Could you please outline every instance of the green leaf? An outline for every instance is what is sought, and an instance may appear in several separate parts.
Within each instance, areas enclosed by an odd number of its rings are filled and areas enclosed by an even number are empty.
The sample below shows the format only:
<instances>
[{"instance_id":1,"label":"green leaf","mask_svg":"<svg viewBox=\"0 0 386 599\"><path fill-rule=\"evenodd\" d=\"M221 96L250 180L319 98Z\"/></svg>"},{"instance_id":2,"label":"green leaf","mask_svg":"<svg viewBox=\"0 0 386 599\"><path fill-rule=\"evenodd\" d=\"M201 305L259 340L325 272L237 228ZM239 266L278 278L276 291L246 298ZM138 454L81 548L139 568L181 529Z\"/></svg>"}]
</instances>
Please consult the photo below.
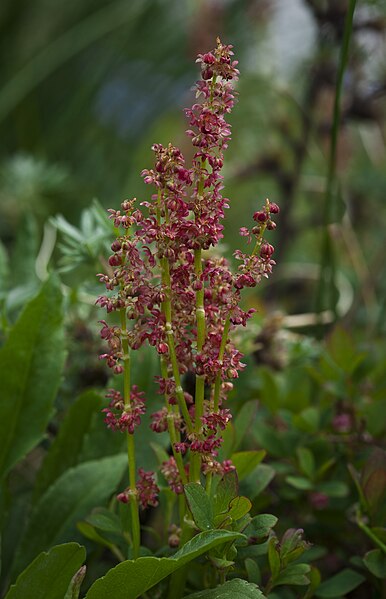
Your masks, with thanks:
<instances>
[{"instance_id":1,"label":"green leaf","mask_svg":"<svg viewBox=\"0 0 386 599\"><path fill-rule=\"evenodd\" d=\"M386 578L386 557L385 553L380 550L382 549L375 549L366 553L363 559L364 563L370 572L375 576L382 579Z\"/></svg>"},{"instance_id":2,"label":"green leaf","mask_svg":"<svg viewBox=\"0 0 386 599\"><path fill-rule=\"evenodd\" d=\"M280 554L276 547L277 545L277 539L273 537L268 541L268 558L272 579L275 580L278 576L280 572L281 566Z\"/></svg>"},{"instance_id":3,"label":"green leaf","mask_svg":"<svg viewBox=\"0 0 386 599\"><path fill-rule=\"evenodd\" d=\"M318 431L320 423L320 414L317 408L313 407L308 407L298 414L294 415L293 418L294 425L300 430L312 434Z\"/></svg>"},{"instance_id":4,"label":"green leaf","mask_svg":"<svg viewBox=\"0 0 386 599\"><path fill-rule=\"evenodd\" d=\"M330 481L326 481L318 484L316 490L327 495L327 496L335 498L339 498L346 497L349 493L349 488L347 484L343 481L332 480Z\"/></svg>"},{"instance_id":5,"label":"green leaf","mask_svg":"<svg viewBox=\"0 0 386 599\"><path fill-rule=\"evenodd\" d=\"M225 474L221 479L218 484L212 501L213 505L214 515L216 516L227 511L229 507L230 502L238 495L238 481L237 472L234 470Z\"/></svg>"},{"instance_id":6,"label":"green leaf","mask_svg":"<svg viewBox=\"0 0 386 599\"><path fill-rule=\"evenodd\" d=\"M282 585L308 585L310 582L309 578L305 575L311 571L311 566L307 564L291 564L281 571L278 577L274 583L275 586Z\"/></svg>"},{"instance_id":7,"label":"green leaf","mask_svg":"<svg viewBox=\"0 0 386 599\"><path fill-rule=\"evenodd\" d=\"M297 454L300 468L303 474L307 477L311 479L314 477L315 471L315 462L314 457L312 453L308 448L304 447L297 448Z\"/></svg>"},{"instance_id":8,"label":"green leaf","mask_svg":"<svg viewBox=\"0 0 386 599\"><path fill-rule=\"evenodd\" d=\"M115 514L109 510L105 508L98 508L86 517L86 522L90 524L96 528L103 531L121 534L121 522L119 517Z\"/></svg>"},{"instance_id":9,"label":"green leaf","mask_svg":"<svg viewBox=\"0 0 386 599\"><path fill-rule=\"evenodd\" d=\"M185 596L185 599L260 599L265 599L265 596L262 592L256 585L240 579L233 579L214 589L209 589Z\"/></svg>"},{"instance_id":10,"label":"green leaf","mask_svg":"<svg viewBox=\"0 0 386 599\"><path fill-rule=\"evenodd\" d=\"M278 521L277 517L271 514L261 514L252 518L247 528L245 529L244 534L249 537L253 537L257 539L263 539L269 536L271 529L275 526Z\"/></svg>"},{"instance_id":11,"label":"green leaf","mask_svg":"<svg viewBox=\"0 0 386 599\"><path fill-rule=\"evenodd\" d=\"M336 326L327 341L327 348L330 356L338 367L342 369L345 373L350 374L355 370L364 357L364 354L359 354L356 349L355 345L352 338L342 326Z\"/></svg>"},{"instance_id":12,"label":"green leaf","mask_svg":"<svg viewBox=\"0 0 386 599\"><path fill-rule=\"evenodd\" d=\"M314 487L313 486L312 482L307 479L303 477L297 476L287 476L285 479L288 484L299 490L310 490Z\"/></svg>"},{"instance_id":13,"label":"green leaf","mask_svg":"<svg viewBox=\"0 0 386 599\"><path fill-rule=\"evenodd\" d=\"M77 464L82 447L85 435L90 428L92 416L95 412L100 410L102 401L100 395L93 391L85 391L75 402L68 411L60 427L59 432L48 452L38 473L35 486L34 496L35 500L67 469Z\"/></svg>"},{"instance_id":14,"label":"green leaf","mask_svg":"<svg viewBox=\"0 0 386 599\"><path fill-rule=\"evenodd\" d=\"M184 487L186 498L193 517L197 527L201 530L208 530L214 527L213 511L211 503L203 487L200 483L187 483Z\"/></svg>"},{"instance_id":15,"label":"green leaf","mask_svg":"<svg viewBox=\"0 0 386 599\"><path fill-rule=\"evenodd\" d=\"M251 501L246 497L241 496L234 498L231 502L229 507L228 516L232 518L232 520L236 521L248 514L252 507Z\"/></svg>"},{"instance_id":16,"label":"green leaf","mask_svg":"<svg viewBox=\"0 0 386 599\"><path fill-rule=\"evenodd\" d=\"M251 474L264 458L266 454L266 450L256 450L250 451L239 452L232 454L231 458L232 462L236 468L237 473L239 481L243 480L245 478L250 474Z\"/></svg>"},{"instance_id":17,"label":"green leaf","mask_svg":"<svg viewBox=\"0 0 386 599\"><path fill-rule=\"evenodd\" d=\"M43 286L38 296L29 303L13 328L7 341L0 351L0 395L1 399L0 410L0 437L2 441L0 448L0 471L4 475L40 441L51 415L53 404L60 381L61 372L65 359L62 306L62 298L59 285L54 279L50 279Z\"/></svg>"},{"instance_id":18,"label":"green leaf","mask_svg":"<svg viewBox=\"0 0 386 599\"><path fill-rule=\"evenodd\" d=\"M270 466L263 463L258 466L255 471L246 478L242 483L241 488L241 492L248 497L253 501L258 495L262 493L272 480L276 473L274 469Z\"/></svg>"},{"instance_id":19,"label":"green leaf","mask_svg":"<svg viewBox=\"0 0 386 599\"><path fill-rule=\"evenodd\" d=\"M236 417L234 422L235 434L235 444L234 449L237 449L247 435L249 429L254 423L258 405L258 402L254 400L245 403L241 408Z\"/></svg>"},{"instance_id":20,"label":"green leaf","mask_svg":"<svg viewBox=\"0 0 386 599\"><path fill-rule=\"evenodd\" d=\"M141 557L134 561L130 560L123 562L111 570L103 577L94 582L86 595L86 599L131 599L135 599L172 573L199 556L219 545L226 543L242 536L238 533L222 530L213 530L200 533L186 544L172 558Z\"/></svg>"},{"instance_id":21,"label":"green leaf","mask_svg":"<svg viewBox=\"0 0 386 599\"><path fill-rule=\"evenodd\" d=\"M55 544L72 539L82 539L76 527L78 521L85 518L95 506L105 503L115 490L123 474L128 458L124 455L119 455L81 464L65 472L46 492L40 499L32 511L29 523L20 543L15 559L13 573L18 572L39 552Z\"/></svg>"},{"instance_id":22,"label":"green leaf","mask_svg":"<svg viewBox=\"0 0 386 599\"><path fill-rule=\"evenodd\" d=\"M315 595L323 599L327 599L340 598L353 590L361 584L365 580L364 576L349 568L347 568L337 574L320 585L315 592Z\"/></svg>"},{"instance_id":23,"label":"green leaf","mask_svg":"<svg viewBox=\"0 0 386 599\"><path fill-rule=\"evenodd\" d=\"M252 558L246 558L244 564L245 562L245 566L247 573L247 575L249 582L259 585L261 584L261 571L259 565L256 560L250 559Z\"/></svg>"},{"instance_id":24,"label":"green leaf","mask_svg":"<svg viewBox=\"0 0 386 599\"><path fill-rule=\"evenodd\" d=\"M69 543L54 547L47 552L40 553L28 567L19 575L15 584L10 587L5 599L50 599L63 599L74 575L79 569L86 557L85 549L76 543Z\"/></svg>"}]
</instances>

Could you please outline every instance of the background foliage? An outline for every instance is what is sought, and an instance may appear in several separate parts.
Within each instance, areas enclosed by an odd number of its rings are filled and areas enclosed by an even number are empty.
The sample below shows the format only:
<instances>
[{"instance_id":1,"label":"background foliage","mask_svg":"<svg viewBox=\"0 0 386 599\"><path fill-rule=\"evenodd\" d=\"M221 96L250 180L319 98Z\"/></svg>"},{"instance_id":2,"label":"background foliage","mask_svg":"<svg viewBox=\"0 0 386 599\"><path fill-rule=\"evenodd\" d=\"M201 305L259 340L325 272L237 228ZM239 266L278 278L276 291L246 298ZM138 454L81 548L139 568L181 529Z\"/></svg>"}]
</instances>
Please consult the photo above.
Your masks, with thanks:
<instances>
[{"instance_id":1,"label":"background foliage","mask_svg":"<svg viewBox=\"0 0 386 599\"><path fill-rule=\"evenodd\" d=\"M247 334L239 339L249 366L239 381L230 404L237 418L227 430L224 453L238 462L241 495L250 498L254 518L271 511L280 520L266 524L258 545L239 547L233 578L223 592L251 592L245 585L272 582L268 598L315 597L381 597L384 592L386 460L384 451L386 394L384 239L386 174L385 128L386 54L386 9L383 1L358 0L343 84L334 182L327 221L325 203L336 81L348 4L347 0L200 0L156 0L59 2L3 0L0 10L1 77L0 104L0 276L1 346L0 463L3 474L1 501L3 592L25 570L6 598L25 597L23 588L40 588L41 564L58 584L51 597L75 597L83 577L84 545L88 552L87 573L82 589L90 597L101 597L95 580L126 555L127 547L113 496L124 473L123 440L106 431L100 413L108 374L96 358L100 350L96 322L100 317L92 305L99 290L94 274L100 271L114 233L103 208L117 206L124 197L147 198L139 172L151 164L150 144L172 140L185 151L183 106L190 105L196 53L211 48L217 35L235 47L240 63L240 101L232 117L233 137L226 164L226 193L231 199L223 250L228 256L238 245L238 232L266 196L282 206L275 242L277 267L273 278L245 300L259 311ZM288 528L302 528L313 547L305 552L307 567L291 571L282 546L266 540L275 524L279 540ZM153 469L167 450L167 440L150 432L145 418L142 426L141 464ZM135 363L135 381L156 407L152 376L158 372L155 356L144 350ZM181 565L216 546L219 530L203 537L201 548L181 557ZM189 586L193 598L213 596L194 587L194 575ZM169 574L177 564L163 554L163 566ZM320 267L329 275L322 294ZM146 525L159 531L159 523L150 516ZM154 533L149 532L149 544L155 551Z\"/></svg>"}]
</instances>

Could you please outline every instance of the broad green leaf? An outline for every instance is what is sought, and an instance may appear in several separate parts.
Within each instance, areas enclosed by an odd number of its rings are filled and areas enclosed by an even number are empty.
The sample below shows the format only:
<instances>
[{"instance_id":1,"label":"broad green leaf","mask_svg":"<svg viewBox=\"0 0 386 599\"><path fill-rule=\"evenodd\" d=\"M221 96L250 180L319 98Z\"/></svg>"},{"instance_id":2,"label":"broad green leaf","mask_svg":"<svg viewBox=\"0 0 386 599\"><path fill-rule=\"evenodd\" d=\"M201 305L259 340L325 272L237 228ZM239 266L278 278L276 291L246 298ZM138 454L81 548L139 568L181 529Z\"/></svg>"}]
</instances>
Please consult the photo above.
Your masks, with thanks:
<instances>
[{"instance_id":1,"label":"broad green leaf","mask_svg":"<svg viewBox=\"0 0 386 599\"><path fill-rule=\"evenodd\" d=\"M231 458L232 462L236 468L237 473L239 481L243 480L245 478L250 474L251 474L264 458L266 454L266 450L256 450L250 451L239 452L232 454Z\"/></svg>"},{"instance_id":2,"label":"broad green leaf","mask_svg":"<svg viewBox=\"0 0 386 599\"><path fill-rule=\"evenodd\" d=\"M68 411L60 427L59 432L48 452L38 473L34 493L35 500L67 469L77 464L85 435L90 427L92 415L101 409L101 399L100 395L93 391L85 391L75 402Z\"/></svg>"},{"instance_id":3,"label":"broad green leaf","mask_svg":"<svg viewBox=\"0 0 386 599\"><path fill-rule=\"evenodd\" d=\"M317 408L313 407L308 407L298 414L293 416L293 424L300 430L312 434L317 432L319 428L320 422L320 414Z\"/></svg>"},{"instance_id":4,"label":"broad green leaf","mask_svg":"<svg viewBox=\"0 0 386 599\"><path fill-rule=\"evenodd\" d=\"M196 593L188 595L183 599L265 599L265 596L257 585L253 584L241 579L233 579L214 589L209 589Z\"/></svg>"},{"instance_id":5,"label":"broad green leaf","mask_svg":"<svg viewBox=\"0 0 386 599\"><path fill-rule=\"evenodd\" d=\"M13 584L4 599L63 599L74 575L80 568L86 557L85 549L76 543L69 543L53 547L47 552L40 553L34 560L18 577L15 584Z\"/></svg>"},{"instance_id":6,"label":"broad green leaf","mask_svg":"<svg viewBox=\"0 0 386 599\"><path fill-rule=\"evenodd\" d=\"M234 498L231 502L229 507L228 516L234 520L238 520L248 514L252 507L250 500L247 497L241 496Z\"/></svg>"},{"instance_id":7,"label":"broad green leaf","mask_svg":"<svg viewBox=\"0 0 386 599\"><path fill-rule=\"evenodd\" d=\"M215 494L212 500L213 504L214 515L216 516L222 513L227 511L230 503L238 494L238 481L237 472L234 470L225 474L222 478L218 484L216 489Z\"/></svg>"},{"instance_id":8,"label":"broad green leaf","mask_svg":"<svg viewBox=\"0 0 386 599\"><path fill-rule=\"evenodd\" d=\"M98 529L107 532L117 533L121 534L121 522L119 517L115 514L109 510L105 508L99 508L94 510L91 514L87 516L86 521L93 526Z\"/></svg>"},{"instance_id":9,"label":"broad green leaf","mask_svg":"<svg viewBox=\"0 0 386 599\"><path fill-rule=\"evenodd\" d=\"M180 549L174 556L169 558L141 557L134 561L130 560L123 562L111 570L103 577L94 582L86 595L86 599L135 599L159 582L189 562L217 546L242 537L239 533L222 530L213 530L200 533Z\"/></svg>"},{"instance_id":10,"label":"broad green leaf","mask_svg":"<svg viewBox=\"0 0 386 599\"><path fill-rule=\"evenodd\" d=\"M284 585L307 585L311 582L307 576L311 569L311 566L307 564L291 564L281 571L278 577L275 581L275 586Z\"/></svg>"},{"instance_id":11,"label":"broad green leaf","mask_svg":"<svg viewBox=\"0 0 386 599\"><path fill-rule=\"evenodd\" d=\"M188 483L183 487L188 504L197 527L201 530L207 530L214 528L213 515L213 509L210 501L203 487L200 483Z\"/></svg>"},{"instance_id":12,"label":"broad green leaf","mask_svg":"<svg viewBox=\"0 0 386 599\"><path fill-rule=\"evenodd\" d=\"M61 373L65 358L62 307L62 298L58 283L54 279L50 279L43 286L38 296L28 304L10 333L9 337L0 352L0 395L1 399L0 408L0 472L6 474L12 466L37 445L43 436L47 424L50 418L56 393L60 382Z\"/></svg>"},{"instance_id":13,"label":"broad green leaf","mask_svg":"<svg viewBox=\"0 0 386 599\"><path fill-rule=\"evenodd\" d=\"M258 466L255 471L251 474L243 481L240 489L243 494L249 497L252 501L267 487L274 477L276 473L274 469L270 466L263 463Z\"/></svg>"},{"instance_id":14,"label":"broad green leaf","mask_svg":"<svg viewBox=\"0 0 386 599\"><path fill-rule=\"evenodd\" d=\"M364 576L349 568L347 568L337 574L324 582L316 589L315 593L316 597L319 597L323 599L329 599L340 598L353 590L361 584L365 580Z\"/></svg>"},{"instance_id":15,"label":"broad green leaf","mask_svg":"<svg viewBox=\"0 0 386 599\"><path fill-rule=\"evenodd\" d=\"M384 552L380 549L375 549L366 553L363 559L364 563L370 572L375 576L382 579L386 578L386 556Z\"/></svg>"},{"instance_id":16,"label":"broad green leaf","mask_svg":"<svg viewBox=\"0 0 386 599\"><path fill-rule=\"evenodd\" d=\"M327 341L327 348L329 353L329 357L331 357L337 366L342 369L345 373L350 374L355 370L364 357L364 354L360 354L358 353L352 338L342 326L336 326Z\"/></svg>"},{"instance_id":17,"label":"broad green leaf","mask_svg":"<svg viewBox=\"0 0 386 599\"><path fill-rule=\"evenodd\" d=\"M271 514L261 514L252 518L247 528L245 529L244 534L249 537L253 537L257 539L267 538L271 530L276 524L278 522L278 518Z\"/></svg>"},{"instance_id":18,"label":"broad green leaf","mask_svg":"<svg viewBox=\"0 0 386 599\"><path fill-rule=\"evenodd\" d=\"M18 572L39 552L55 544L72 539L79 540L81 536L76 527L77 522L85 518L93 508L106 502L115 490L123 474L128 458L124 455L119 455L95 461L83 463L65 472L46 492L39 500L32 511L29 523L20 543L12 572Z\"/></svg>"},{"instance_id":19,"label":"broad green leaf","mask_svg":"<svg viewBox=\"0 0 386 599\"><path fill-rule=\"evenodd\" d=\"M241 444L243 440L247 435L249 429L254 423L257 410L258 406L258 402L254 400L245 403L241 408L236 417L234 422L235 434L235 444L234 449L238 449Z\"/></svg>"}]
</instances>

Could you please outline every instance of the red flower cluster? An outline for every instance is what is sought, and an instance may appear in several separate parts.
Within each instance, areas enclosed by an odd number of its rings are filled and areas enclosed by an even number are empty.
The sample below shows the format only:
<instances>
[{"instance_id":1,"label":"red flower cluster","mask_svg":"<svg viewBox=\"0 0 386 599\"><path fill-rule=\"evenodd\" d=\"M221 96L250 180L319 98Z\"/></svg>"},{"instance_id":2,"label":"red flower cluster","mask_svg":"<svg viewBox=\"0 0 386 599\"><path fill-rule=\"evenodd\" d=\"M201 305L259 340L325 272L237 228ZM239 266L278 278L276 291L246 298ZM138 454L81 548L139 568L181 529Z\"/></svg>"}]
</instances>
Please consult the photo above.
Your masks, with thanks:
<instances>
[{"instance_id":1,"label":"red flower cluster","mask_svg":"<svg viewBox=\"0 0 386 599\"><path fill-rule=\"evenodd\" d=\"M185 111L189 122L187 133L194 147L193 163L188 167L181 151L173 145L154 144L152 148L155 156L154 168L141 171L146 183L155 187L156 194L136 208L135 200L124 200L120 210L110 210L110 217L122 232L112 244L108 273L98 275L108 291L96 301L109 312L120 311L130 322L128 329L108 325L103 319L101 335L108 345L108 351L101 356L117 375L125 369L125 347L135 350L147 343L156 349L165 366L161 377L157 377L160 392L170 406L152 414L151 428L157 432L166 432L171 421L175 431L174 454L179 459L188 451L201 454L202 471L222 473L233 467L228 461L221 464L214 459L222 440L217 434L225 428L231 417L230 411L222 406L232 386L230 379L236 378L243 367L242 355L236 348L229 333L237 326L245 326L253 311L240 309L240 292L245 287L253 287L271 272L273 247L263 239L265 231L274 229L273 215L279 212L278 205L268 202L253 215L255 223L251 230L244 227L239 233L256 243L251 253L236 251L235 256L240 263L237 273L233 274L226 259L214 255L202 257L200 252L216 245L222 237L224 212L229 202L221 194L223 188L221 170L232 130L226 119L235 102L234 82L238 77L237 62L233 60L232 46L224 45L218 39L215 51L197 56L202 70L200 81L196 85L197 103ZM116 392L109 395L111 401L104 420L110 428L133 433L145 409L142 395L133 388L130 404L125 406L122 397ZM188 372L200 377L210 391L196 422L194 398L182 390L179 378ZM174 456L163 467L164 476L175 491L182 485ZM198 332L197 299L199 294L202 299L199 309L204 315L204 335L201 345L197 341ZM143 474L140 483L142 496L151 486L151 479Z\"/></svg>"}]
</instances>

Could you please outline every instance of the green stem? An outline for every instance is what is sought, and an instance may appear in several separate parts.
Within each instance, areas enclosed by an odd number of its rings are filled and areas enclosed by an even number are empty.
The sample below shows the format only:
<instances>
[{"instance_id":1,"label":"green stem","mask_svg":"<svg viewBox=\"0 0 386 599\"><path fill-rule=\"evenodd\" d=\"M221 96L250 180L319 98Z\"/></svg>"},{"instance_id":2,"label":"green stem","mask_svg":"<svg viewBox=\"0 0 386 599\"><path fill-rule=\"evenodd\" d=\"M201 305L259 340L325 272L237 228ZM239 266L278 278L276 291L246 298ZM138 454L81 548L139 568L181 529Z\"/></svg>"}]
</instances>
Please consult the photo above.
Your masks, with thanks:
<instances>
[{"instance_id":1,"label":"green stem","mask_svg":"<svg viewBox=\"0 0 386 599\"><path fill-rule=\"evenodd\" d=\"M371 530L363 521L363 520L359 511L358 512L356 516L356 521L358 526L372 541L372 542L386 554L386 546Z\"/></svg>"},{"instance_id":2,"label":"green stem","mask_svg":"<svg viewBox=\"0 0 386 599\"><path fill-rule=\"evenodd\" d=\"M201 353L205 342L206 329L204 299L204 286L201 281L202 269L202 250L197 248L194 252L194 260L196 280L202 284L201 288L196 291L196 315L197 337L197 353ZM205 376L196 374L195 399L195 414L194 429L197 436L202 432L202 423L201 419L203 415L204 411L205 381ZM190 479L194 482L200 482L201 461L201 457L199 453L193 453L191 457Z\"/></svg>"},{"instance_id":3,"label":"green stem","mask_svg":"<svg viewBox=\"0 0 386 599\"><path fill-rule=\"evenodd\" d=\"M176 387L176 395L178 404L185 421L187 429L189 433L193 432L193 424L187 408L182 386L175 348L172 323L171 290L171 282L169 264L167 258L163 257L161 260L162 280L166 291L166 297L163 303L163 309L165 317L165 323L166 339L169 350L169 355L174 379Z\"/></svg>"},{"instance_id":4,"label":"green stem","mask_svg":"<svg viewBox=\"0 0 386 599\"><path fill-rule=\"evenodd\" d=\"M140 538L140 525L138 504L136 484L136 469L135 448L134 435L127 432L127 450L129 475L130 501L130 507L132 526L132 535L133 555L134 559L139 558ZM126 325L126 310L121 308L120 313L122 337L123 366L124 370L124 401L125 409L130 409L131 405L131 366L130 353L128 341L128 333Z\"/></svg>"},{"instance_id":5,"label":"green stem","mask_svg":"<svg viewBox=\"0 0 386 599\"><path fill-rule=\"evenodd\" d=\"M316 312L319 313L324 309L324 300L327 293L328 293L326 308L332 308L332 303L331 299L334 286L335 270L332 258L332 247L330 238L328 228L333 216L333 212L336 183L336 167L337 145L340 122L341 106L341 98L344 74L348 60L350 40L353 28L353 17L357 0L350 0L349 6L345 21L344 31L336 84L335 91L331 137L326 187L323 211L323 235L321 253L320 275L317 292L316 303Z\"/></svg>"}]
</instances>

